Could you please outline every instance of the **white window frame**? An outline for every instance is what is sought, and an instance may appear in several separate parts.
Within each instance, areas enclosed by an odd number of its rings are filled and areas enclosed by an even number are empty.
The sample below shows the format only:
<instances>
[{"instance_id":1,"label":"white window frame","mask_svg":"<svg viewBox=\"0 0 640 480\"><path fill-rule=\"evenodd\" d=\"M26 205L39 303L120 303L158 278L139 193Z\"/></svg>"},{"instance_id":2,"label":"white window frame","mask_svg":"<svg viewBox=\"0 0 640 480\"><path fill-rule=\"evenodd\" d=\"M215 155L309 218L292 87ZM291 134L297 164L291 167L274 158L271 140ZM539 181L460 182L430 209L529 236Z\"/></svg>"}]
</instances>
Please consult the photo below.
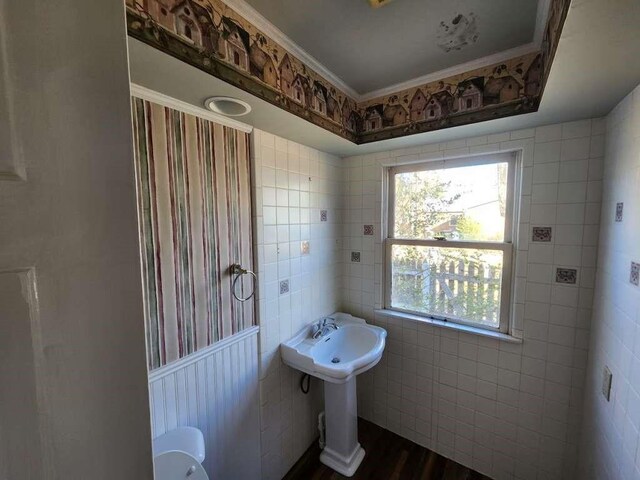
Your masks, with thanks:
<instances>
[{"instance_id":1,"label":"white window frame","mask_svg":"<svg viewBox=\"0 0 640 480\"><path fill-rule=\"evenodd\" d=\"M509 334L511 329L513 283L515 279L514 272L519 211L521 172L520 152L511 151L492 154L440 160L394 166L386 168L386 186L387 198L385 203L386 215L386 235L383 241L384 259L384 306L386 310L404 313L430 320L442 321L500 333ZM401 173L434 170L505 162L508 163L507 190L504 238L503 242L394 238L395 193L395 175ZM397 308L391 305L392 274L391 255L393 245L409 245L446 248L465 248L499 250L503 252L503 260L499 327L493 327L455 317L445 317L440 315Z\"/></svg>"}]
</instances>

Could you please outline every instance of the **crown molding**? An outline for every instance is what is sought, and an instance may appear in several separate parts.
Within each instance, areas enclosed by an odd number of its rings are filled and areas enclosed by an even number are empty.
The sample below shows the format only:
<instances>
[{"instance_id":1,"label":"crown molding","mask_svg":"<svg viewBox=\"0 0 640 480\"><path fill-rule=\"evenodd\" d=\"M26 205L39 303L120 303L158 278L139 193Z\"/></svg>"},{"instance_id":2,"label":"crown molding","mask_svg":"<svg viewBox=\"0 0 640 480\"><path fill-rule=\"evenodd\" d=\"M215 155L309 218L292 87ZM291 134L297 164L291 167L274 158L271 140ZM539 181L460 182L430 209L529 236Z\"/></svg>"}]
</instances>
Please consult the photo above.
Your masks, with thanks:
<instances>
[{"instance_id":1,"label":"crown molding","mask_svg":"<svg viewBox=\"0 0 640 480\"><path fill-rule=\"evenodd\" d=\"M348 95L354 100L359 101L360 94L351 87L314 57L299 46L291 39L244 0L220 0L281 46L300 60L301 62Z\"/></svg>"},{"instance_id":2,"label":"crown molding","mask_svg":"<svg viewBox=\"0 0 640 480\"><path fill-rule=\"evenodd\" d=\"M446 78L505 61L513 58L531 53L539 49L539 45L532 42L524 45L500 52L461 64L445 69L430 73L429 74L367 93L360 96L359 102L363 102L397 93L409 89Z\"/></svg>"},{"instance_id":3,"label":"crown molding","mask_svg":"<svg viewBox=\"0 0 640 480\"><path fill-rule=\"evenodd\" d=\"M245 36L255 29L269 38L277 52L287 52L307 69L307 73L299 82L296 96L291 82L282 86L277 75L264 76L269 72L273 75L273 67L268 71L254 63L252 70L228 59L228 47L220 36L208 38L211 43L204 43L199 36L196 43L187 31L180 33L179 24L169 18L160 23L147 12L136 8L138 0L127 0L127 27L128 35L301 118L357 144L367 143L535 111L539 108L541 93L548 77L551 62L571 0L538 0L536 16L537 23L547 16L543 37L546 41L540 44L535 41L365 94L352 96L333 83L327 78L337 79L332 73L257 12L244 0L198 0L198 2L214 2L219 14L233 17ZM502 90L507 79L495 84L500 90L499 98L493 89L484 100L482 91L476 93L476 99L466 100L466 107L452 97L448 99L432 120L409 115L407 111L397 114L390 111L393 118L382 118L365 123L365 110L374 103L390 105L395 100L393 95L404 95L426 85L431 89L439 87L438 82L447 81L455 85L475 77L491 80L491 69L496 67L509 69L518 85L503 94ZM191 105L136 85L132 85L132 94L247 132L251 131L252 126L210 111L198 102ZM321 89L310 93L310 72L338 90L349 101L340 103L340 98L325 95L326 105L322 103ZM331 98L331 114L327 113ZM198 19L205 23L206 16ZM344 84L339 78L336 83Z\"/></svg>"},{"instance_id":4,"label":"crown molding","mask_svg":"<svg viewBox=\"0 0 640 480\"><path fill-rule=\"evenodd\" d=\"M314 57L299 46L285 34L244 0L220 0L248 21L320 75L347 94L358 103L367 101L375 98L389 95L424 84L504 61L514 57L527 54L539 49L541 45L551 0L539 0L538 3L533 41L529 43L445 69L369 92L359 93L351 87Z\"/></svg>"},{"instance_id":5,"label":"crown molding","mask_svg":"<svg viewBox=\"0 0 640 480\"><path fill-rule=\"evenodd\" d=\"M546 28L547 20L549 13L549 9L551 0L538 0L538 4L534 34L533 41L539 48L541 47L544 34Z\"/></svg>"},{"instance_id":6,"label":"crown molding","mask_svg":"<svg viewBox=\"0 0 640 480\"><path fill-rule=\"evenodd\" d=\"M131 95L161 105L214 122L215 123L249 133L254 129L251 125L230 118L191 104L160 93L137 84L131 82L130 87Z\"/></svg>"}]
</instances>

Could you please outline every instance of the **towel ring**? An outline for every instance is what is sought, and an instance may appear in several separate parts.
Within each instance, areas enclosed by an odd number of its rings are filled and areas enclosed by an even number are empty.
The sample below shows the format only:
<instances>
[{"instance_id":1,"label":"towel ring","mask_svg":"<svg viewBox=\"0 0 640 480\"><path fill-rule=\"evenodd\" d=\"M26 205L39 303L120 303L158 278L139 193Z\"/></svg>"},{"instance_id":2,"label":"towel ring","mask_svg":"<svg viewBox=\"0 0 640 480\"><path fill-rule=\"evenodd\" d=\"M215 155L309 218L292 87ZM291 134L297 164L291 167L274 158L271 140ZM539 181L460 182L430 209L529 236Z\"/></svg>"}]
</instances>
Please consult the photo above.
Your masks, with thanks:
<instances>
[{"instance_id":1,"label":"towel ring","mask_svg":"<svg viewBox=\"0 0 640 480\"><path fill-rule=\"evenodd\" d=\"M239 264L233 264L230 268L231 274L236 275L232 283L232 291L233 297L237 300L241 302L246 302L254 296L257 279L256 274L252 271L245 269ZM240 297L236 294L236 284L239 279L243 276L247 274L253 276L253 290L250 295L244 298Z\"/></svg>"}]
</instances>

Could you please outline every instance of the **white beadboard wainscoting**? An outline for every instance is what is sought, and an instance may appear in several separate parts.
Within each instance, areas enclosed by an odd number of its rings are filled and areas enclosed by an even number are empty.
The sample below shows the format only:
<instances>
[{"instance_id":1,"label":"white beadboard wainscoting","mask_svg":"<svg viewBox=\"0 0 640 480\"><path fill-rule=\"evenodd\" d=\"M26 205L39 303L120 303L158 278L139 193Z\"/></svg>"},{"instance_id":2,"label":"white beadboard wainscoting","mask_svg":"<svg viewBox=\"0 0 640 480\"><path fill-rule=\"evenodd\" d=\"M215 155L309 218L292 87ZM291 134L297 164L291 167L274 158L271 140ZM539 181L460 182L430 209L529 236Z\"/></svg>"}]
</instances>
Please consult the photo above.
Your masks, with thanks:
<instances>
[{"instance_id":1,"label":"white beadboard wainscoting","mask_svg":"<svg viewBox=\"0 0 640 480\"><path fill-rule=\"evenodd\" d=\"M191 426L199 428L204 434L206 446L206 458L203 464L211 479L225 479L252 480L261 478L258 353L257 336L260 327L255 326L227 338L178 361L153 371L149 375L149 384L152 424L152 433L154 438L180 426Z\"/></svg>"}]
</instances>

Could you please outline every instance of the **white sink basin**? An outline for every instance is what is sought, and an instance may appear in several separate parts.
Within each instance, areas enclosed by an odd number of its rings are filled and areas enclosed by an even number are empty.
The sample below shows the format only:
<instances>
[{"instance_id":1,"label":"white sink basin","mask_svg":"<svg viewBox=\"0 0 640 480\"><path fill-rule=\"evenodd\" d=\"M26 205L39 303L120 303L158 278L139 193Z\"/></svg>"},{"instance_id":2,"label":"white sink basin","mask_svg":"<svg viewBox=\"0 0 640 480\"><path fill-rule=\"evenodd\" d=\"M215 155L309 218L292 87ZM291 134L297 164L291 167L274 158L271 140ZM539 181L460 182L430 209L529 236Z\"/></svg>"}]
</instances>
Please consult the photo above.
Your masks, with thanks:
<instances>
[{"instance_id":1,"label":"white sink basin","mask_svg":"<svg viewBox=\"0 0 640 480\"><path fill-rule=\"evenodd\" d=\"M382 328L368 324L362 319L343 313L336 313L330 316L339 328L324 336L316 339L312 338L312 325L304 329L291 339L281 345L281 355L284 362L291 367L324 380L325 420L325 446L320 456L320 461L341 474L350 477L355 473L365 455L365 451L358 442L357 419L356 376L370 369L380 361L384 349L387 332Z\"/></svg>"},{"instance_id":2,"label":"white sink basin","mask_svg":"<svg viewBox=\"0 0 640 480\"><path fill-rule=\"evenodd\" d=\"M334 383L342 383L348 381L352 376L357 375L375 366L380 361L385 345L387 331L379 327L367 324L365 320L343 313L337 313L329 316L334 319L339 328L326 336L316 339L311 338L311 327L300 332L294 337L281 345L281 353L283 361L288 365L294 368L326 381Z\"/></svg>"}]
</instances>

